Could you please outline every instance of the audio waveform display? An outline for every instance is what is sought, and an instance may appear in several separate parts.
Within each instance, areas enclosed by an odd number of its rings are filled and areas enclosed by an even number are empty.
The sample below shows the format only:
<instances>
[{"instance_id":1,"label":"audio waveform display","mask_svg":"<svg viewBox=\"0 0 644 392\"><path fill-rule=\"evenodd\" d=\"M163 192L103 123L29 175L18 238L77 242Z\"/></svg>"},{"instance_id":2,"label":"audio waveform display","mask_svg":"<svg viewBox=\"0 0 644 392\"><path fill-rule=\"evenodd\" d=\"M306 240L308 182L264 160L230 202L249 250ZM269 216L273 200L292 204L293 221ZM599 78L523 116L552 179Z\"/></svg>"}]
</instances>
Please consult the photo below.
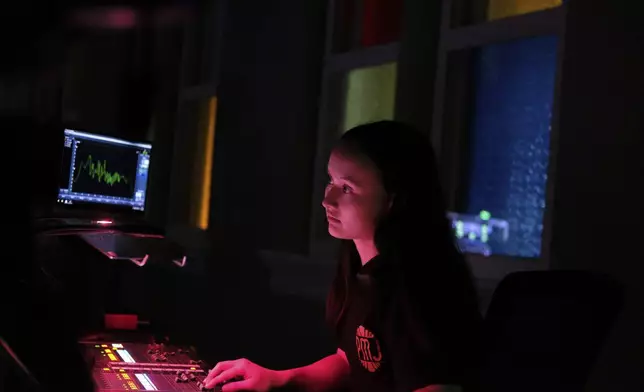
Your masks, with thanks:
<instances>
[{"instance_id":1,"label":"audio waveform display","mask_svg":"<svg viewBox=\"0 0 644 392\"><path fill-rule=\"evenodd\" d=\"M87 159L81 162L73 182L77 182L79 177L83 172L87 172L87 175L94 180L100 183L104 183L112 187L116 183L122 182L128 185L128 178L121 173L108 171L107 166L107 160L102 161L98 160L94 161L92 155L88 155Z\"/></svg>"}]
</instances>

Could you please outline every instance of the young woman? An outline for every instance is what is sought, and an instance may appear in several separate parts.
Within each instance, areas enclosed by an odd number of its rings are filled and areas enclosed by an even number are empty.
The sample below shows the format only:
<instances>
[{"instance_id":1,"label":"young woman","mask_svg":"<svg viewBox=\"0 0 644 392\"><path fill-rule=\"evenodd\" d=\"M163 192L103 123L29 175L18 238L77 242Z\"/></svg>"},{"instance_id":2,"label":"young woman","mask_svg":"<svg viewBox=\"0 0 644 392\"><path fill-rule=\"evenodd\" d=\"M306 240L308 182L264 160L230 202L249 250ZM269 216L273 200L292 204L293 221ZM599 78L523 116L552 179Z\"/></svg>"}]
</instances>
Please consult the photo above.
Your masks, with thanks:
<instances>
[{"instance_id":1,"label":"young woman","mask_svg":"<svg viewBox=\"0 0 644 392\"><path fill-rule=\"evenodd\" d=\"M426 138L406 125L391 121L383 121L359 126L345 133L331 154L328 164L329 181L322 204L326 211L329 233L342 241L337 273L327 300L327 318L336 335L338 348L336 353L308 366L282 371L268 370L245 359L218 363L206 379L206 386L211 387L235 378L243 379L224 384L223 391L265 391L287 386L308 390L330 390L347 387L352 391L467 391L475 381L481 319L476 292L468 267L456 247L446 216L433 151Z\"/></svg>"}]
</instances>

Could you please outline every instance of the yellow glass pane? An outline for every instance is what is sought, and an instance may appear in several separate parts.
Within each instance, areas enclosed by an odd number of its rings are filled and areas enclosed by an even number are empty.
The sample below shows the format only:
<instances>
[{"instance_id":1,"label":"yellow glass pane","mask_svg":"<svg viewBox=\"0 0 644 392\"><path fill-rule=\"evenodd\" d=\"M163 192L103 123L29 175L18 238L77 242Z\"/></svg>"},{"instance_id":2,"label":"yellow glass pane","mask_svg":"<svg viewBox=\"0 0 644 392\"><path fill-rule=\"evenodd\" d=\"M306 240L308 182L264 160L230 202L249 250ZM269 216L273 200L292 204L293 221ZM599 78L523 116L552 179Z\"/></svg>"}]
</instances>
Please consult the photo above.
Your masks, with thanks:
<instances>
[{"instance_id":1,"label":"yellow glass pane","mask_svg":"<svg viewBox=\"0 0 644 392\"><path fill-rule=\"evenodd\" d=\"M364 123L389 119L393 119L395 107L395 98L397 67L396 63L383 64L383 65L358 69L351 71L347 77L347 83L344 124L343 125L343 131Z\"/></svg>"},{"instance_id":2,"label":"yellow glass pane","mask_svg":"<svg viewBox=\"0 0 644 392\"><path fill-rule=\"evenodd\" d=\"M207 229L209 225L210 202L212 173L214 149L217 106L217 98L213 97L208 101L207 120L207 125L205 139L203 164L201 198L200 203L201 207L199 213L197 226L203 230Z\"/></svg>"},{"instance_id":3,"label":"yellow glass pane","mask_svg":"<svg viewBox=\"0 0 644 392\"><path fill-rule=\"evenodd\" d=\"M195 162L196 166L194 169L191 219L191 223L195 226L203 230L207 229L209 225L211 187L215 134L217 99L216 97L212 97L202 106L199 120L198 143L197 142L198 149L195 153Z\"/></svg>"},{"instance_id":4,"label":"yellow glass pane","mask_svg":"<svg viewBox=\"0 0 644 392\"><path fill-rule=\"evenodd\" d=\"M492 20L499 19L511 16L519 15L561 6L563 0L489 0L487 14L488 20Z\"/></svg>"}]
</instances>

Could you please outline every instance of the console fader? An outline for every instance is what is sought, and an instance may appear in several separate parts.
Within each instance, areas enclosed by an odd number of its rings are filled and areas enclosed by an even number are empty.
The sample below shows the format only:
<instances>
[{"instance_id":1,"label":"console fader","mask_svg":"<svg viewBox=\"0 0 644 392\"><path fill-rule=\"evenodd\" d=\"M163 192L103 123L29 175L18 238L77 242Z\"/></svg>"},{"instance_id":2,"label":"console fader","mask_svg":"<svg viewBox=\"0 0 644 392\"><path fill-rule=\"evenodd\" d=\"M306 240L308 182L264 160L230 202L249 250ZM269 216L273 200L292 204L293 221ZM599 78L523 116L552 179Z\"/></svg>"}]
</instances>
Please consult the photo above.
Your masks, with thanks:
<instances>
[{"instance_id":1,"label":"console fader","mask_svg":"<svg viewBox=\"0 0 644 392\"><path fill-rule=\"evenodd\" d=\"M206 390L202 383L207 374L207 366L195 356L194 350L162 343L152 343L148 344L120 342L82 342L86 359L91 364L92 374L97 391L106 392L135 391L202 391Z\"/></svg>"}]
</instances>

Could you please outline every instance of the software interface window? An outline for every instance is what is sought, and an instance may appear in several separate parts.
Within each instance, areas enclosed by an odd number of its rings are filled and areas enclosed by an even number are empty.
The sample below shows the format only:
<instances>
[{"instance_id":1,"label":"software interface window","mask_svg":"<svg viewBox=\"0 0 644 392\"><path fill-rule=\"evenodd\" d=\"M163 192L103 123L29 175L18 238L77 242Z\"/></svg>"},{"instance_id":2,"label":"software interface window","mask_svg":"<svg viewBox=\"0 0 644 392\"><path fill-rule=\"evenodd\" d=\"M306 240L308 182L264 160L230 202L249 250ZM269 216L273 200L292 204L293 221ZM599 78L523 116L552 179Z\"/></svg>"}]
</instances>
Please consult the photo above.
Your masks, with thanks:
<instances>
[{"instance_id":1,"label":"software interface window","mask_svg":"<svg viewBox=\"0 0 644 392\"><path fill-rule=\"evenodd\" d=\"M63 162L59 188L58 202L64 204L80 204L84 203L105 204L126 207L130 207L135 210L144 210L151 148L151 144L136 143L123 140L75 130L65 130Z\"/></svg>"}]
</instances>

